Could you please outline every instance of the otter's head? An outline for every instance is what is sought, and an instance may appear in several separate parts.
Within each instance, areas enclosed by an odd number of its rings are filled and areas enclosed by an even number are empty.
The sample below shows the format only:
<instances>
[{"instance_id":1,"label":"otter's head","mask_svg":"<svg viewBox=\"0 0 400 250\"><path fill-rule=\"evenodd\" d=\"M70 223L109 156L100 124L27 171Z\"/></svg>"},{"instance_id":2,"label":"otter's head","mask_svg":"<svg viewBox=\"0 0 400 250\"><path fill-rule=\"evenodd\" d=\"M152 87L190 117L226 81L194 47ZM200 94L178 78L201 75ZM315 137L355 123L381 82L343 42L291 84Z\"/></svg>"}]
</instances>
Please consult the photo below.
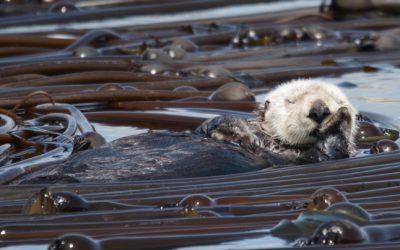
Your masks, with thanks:
<instances>
[{"instance_id":1,"label":"otter's head","mask_svg":"<svg viewBox=\"0 0 400 250\"><path fill-rule=\"evenodd\" d=\"M345 96L338 87L318 80L310 79L299 79L280 85L269 93L264 104L260 107L259 118L262 129L269 135L287 144L295 146L304 146L317 143L325 133L332 133L331 125L336 127L346 131L334 131L342 134L352 146L357 131L356 120L356 111ZM344 122L347 126L338 126L340 122Z\"/></svg>"}]
</instances>

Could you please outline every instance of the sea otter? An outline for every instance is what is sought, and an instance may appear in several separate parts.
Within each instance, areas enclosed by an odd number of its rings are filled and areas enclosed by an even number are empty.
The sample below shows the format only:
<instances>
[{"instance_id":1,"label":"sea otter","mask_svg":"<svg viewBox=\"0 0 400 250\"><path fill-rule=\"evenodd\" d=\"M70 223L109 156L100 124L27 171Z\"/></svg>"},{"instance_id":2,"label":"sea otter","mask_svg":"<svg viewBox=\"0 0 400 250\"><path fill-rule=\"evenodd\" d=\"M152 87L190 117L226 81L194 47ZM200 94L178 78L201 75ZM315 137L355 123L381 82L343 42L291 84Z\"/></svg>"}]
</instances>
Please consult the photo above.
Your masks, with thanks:
<instances>
[{"instance_id":1,"label":"sea otter","mask_svg":"<svg viewBox=\"0 0 400 250\"><path fill-rule=\"evenodd\" d=\"M299 79L280 85L269 93L265 101L258 109L255 117L247 119L231 116L222 116L207 121L200 125L194 133L162 131L124 137L96 148L90 149L75 153L64 163L46 167L41 170L23 177L15 183L50 183L80 181L84 182L158 179L209 176L253 171L276 165L309 163L352 156L355 152L354 138L357 132L356 119L356 111L344 95L336 86L316 80L303 80ZM82 146L82 140L91 139L84 137L78 140Z\"/></svg>"},{"instance_id":2,"label":"sea otter","mask_svg":"<svg viewBox=\"0 0 400 250\"><path fill-rule=\"evenodd\" d=\"M219 117L206 121L195 132L215 139L235 141L246 147L257 149L267 150L274 163L280 162L295 163L308 163L349 157L356 153L355 138L357 133L356 116L357 112L339 88L331 84L312 79L299 79L282 84L270 92L267 96L264 104L260 105L257 111L257 120L246 120L235 117Z\"/></svg>"}]
</instances>

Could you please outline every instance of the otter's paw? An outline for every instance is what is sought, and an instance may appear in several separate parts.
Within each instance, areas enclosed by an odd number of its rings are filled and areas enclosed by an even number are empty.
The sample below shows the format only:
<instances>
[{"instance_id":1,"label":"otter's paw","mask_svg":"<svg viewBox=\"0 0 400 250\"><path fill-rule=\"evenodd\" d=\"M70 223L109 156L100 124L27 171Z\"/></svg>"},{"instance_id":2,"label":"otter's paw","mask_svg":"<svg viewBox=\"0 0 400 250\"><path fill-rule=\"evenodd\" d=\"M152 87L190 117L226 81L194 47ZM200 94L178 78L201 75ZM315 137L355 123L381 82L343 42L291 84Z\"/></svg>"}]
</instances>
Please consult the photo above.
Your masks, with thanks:
<instances>
[{"instance_id":1,"label":"otter's paw","mask_svg":"<svg viewBox=\"0 0 400 250\"><path fill-rule=\"evenodd\" d=\"M349 136L345 133L348 131L349 132L353 130L352 126L355 126L354 123L355 122L348 108L346 107L341 107L332 116L323 123L322 122L320 131L326 135L335 134L342 134L345 136Z\"/></svg>"},{"instance_id":2,"label":"otter's paw","mask_svg":"<svg viewBox=\"0 0 400 250\"><path fill-rule=\"evenodd\" d=\"M356 147L354 143L354 139L355 135L356 127L354 118L351 113L347 107L341 107L323 126L322 130L323 132L322 138L324 139L320 141L320 146L325 153L331 159L336 159L347 158L354 155L356 152Z\"/></svg>"},{"instance_id":3,"label":"otter's paw","mask_svg":"<svg viewBox=\"0 0 400 250\"><path fill-rule=\"evenodd\" d=\"M74 137L73 144L73 153L89 149L97 148L105 144L107 142L106 141L103 136L96 132L87 132L82 135L77 135Z\"/></svg>"},{"instance_id":4,"label":"otter's paw","mask_svg":"<svg viewBox=\"0 0 400 250\"><path fill-rule=\"evenodd\" d=\"M200 134L212 138L216 140L221 140L239 143L243 146L252 150L256 148L261 147L262 142L251 130L246 120L241 118L228 116L221 116L206 121L202 124L196 129L195 133Z\"/></svg>"}]
</instances>

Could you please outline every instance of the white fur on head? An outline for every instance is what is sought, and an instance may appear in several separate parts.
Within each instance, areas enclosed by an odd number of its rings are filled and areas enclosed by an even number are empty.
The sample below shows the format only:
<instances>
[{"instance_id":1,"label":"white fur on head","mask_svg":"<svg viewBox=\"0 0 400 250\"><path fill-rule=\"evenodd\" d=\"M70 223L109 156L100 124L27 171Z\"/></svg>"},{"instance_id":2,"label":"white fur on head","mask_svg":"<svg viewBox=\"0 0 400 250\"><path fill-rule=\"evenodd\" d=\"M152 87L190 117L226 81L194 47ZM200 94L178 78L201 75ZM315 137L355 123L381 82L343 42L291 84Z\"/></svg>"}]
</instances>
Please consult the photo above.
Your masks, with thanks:
<instances>
[{"instance_id":1,"label":"white fur on head","mask_svg":"<svg viewBox=\"0 0 400 250\"><path fill-rule=\"evenodd\" d=\"M314 143L318 140L311 133L318 128L318 124L308 117L311 107L315 101L322 100L330 110L331 115L335 113L340 107L347 107L351 116L351 130L348 135L350 136L349 141L352 143L357 132L356 121L356 111L342 91L334 85L315 79L296 79L278 86L267 95L266 102L268 103L267 107L261 107L260 117L261 121L261 126L266 133L275 138L287 144L300 146Z\"/></svg>"}]
</instances>

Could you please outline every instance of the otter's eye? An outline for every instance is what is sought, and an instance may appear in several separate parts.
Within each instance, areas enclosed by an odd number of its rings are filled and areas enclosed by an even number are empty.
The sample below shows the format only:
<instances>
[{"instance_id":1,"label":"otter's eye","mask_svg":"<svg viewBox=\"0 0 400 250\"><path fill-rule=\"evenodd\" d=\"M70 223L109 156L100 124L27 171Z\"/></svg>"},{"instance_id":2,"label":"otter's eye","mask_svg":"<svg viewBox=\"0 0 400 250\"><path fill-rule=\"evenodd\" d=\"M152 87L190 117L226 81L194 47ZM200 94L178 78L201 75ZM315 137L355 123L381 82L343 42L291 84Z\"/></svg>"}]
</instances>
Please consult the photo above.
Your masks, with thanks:
<instances>
[{"instance_id":1,"label":"otter's eye","mask_svg":"<svg viewBox=\"0 0 400 250\"><path fill-rule=\"evenodd\" d=\"M264 104L264 110L267 110L269 108L270 102L269 100L266 100Z\"/></svg>"},{"instance_id":2,"label":"otter's eye","mask_svg":"<svg viewBox=\"0 0 400 250\"><path fill-rule=\"evenodd\" d=\"M286 102L290 104L294 104L295 102L295 100L293 99L286 99Z\"/></svg>"}]
</instances>

